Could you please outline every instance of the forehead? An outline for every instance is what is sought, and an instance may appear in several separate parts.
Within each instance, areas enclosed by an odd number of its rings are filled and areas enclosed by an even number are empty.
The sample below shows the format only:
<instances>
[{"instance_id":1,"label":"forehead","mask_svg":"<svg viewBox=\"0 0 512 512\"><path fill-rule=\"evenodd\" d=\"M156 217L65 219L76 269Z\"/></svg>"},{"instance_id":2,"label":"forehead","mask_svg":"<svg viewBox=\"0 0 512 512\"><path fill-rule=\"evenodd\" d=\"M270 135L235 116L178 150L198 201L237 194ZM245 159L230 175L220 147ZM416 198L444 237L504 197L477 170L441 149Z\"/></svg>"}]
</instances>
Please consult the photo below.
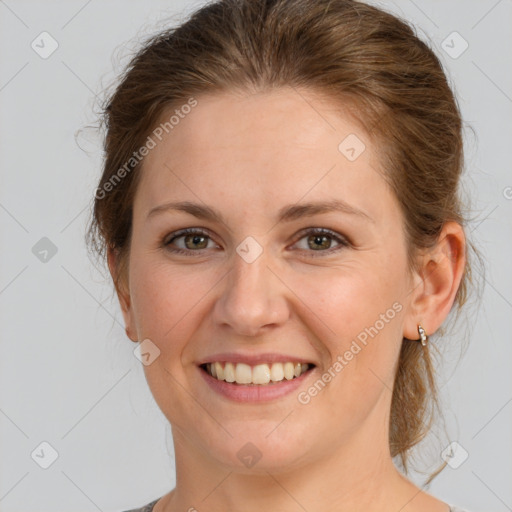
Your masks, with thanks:
<instances>
[{"instance_id":1,"label":"forehead","mask_svg":"<svg viewBox=\"0 0 512 512\"><path fill-rule=\"evenodd\" d=\"M330 191L342 192L356 199L371 187L384 185L375 181L378 163L374 146L359 123L340 105L303 90L285 88L268 92L252 94L244 93L223 93L196 97L197 105L187 113L175 118L175 124L161 135L161 141L154 137L156 145L145 158L139 196L144 210L172 198L203 199L204 194L222 200L232 199L233 194L242 194L254 203L272 205L275 200L296 202L307 193L309 201ZM175 110L163 114L161 122L168 121Z\"/></svg>"},{"instance_id":2,"label":"forehead","mask_svg":"<svg viewBox=\"0 0 512 512\"><path fill-rule=\"evenodd\" d=\"M176 124L169 133L164 133L163 137L181 148L184 143L187 148L199 150L188 156L200 157L211 149L229 148L230 152L236 151L243 152L263 144L267 151L276 151L280 153L283 148L292 147L297 150L309 150L322 147L337 156L340 137L355 132L362 138L367 138L364 131L347 109L312 92L289 87L259 93L227 92L200 96L197 100L197 105L187 114L178 119L174 116ZM165 122L170 117L168 112L163 114L161 121ZM174 157L179 158L178 152Z\"/></svg>"}]
</instances>

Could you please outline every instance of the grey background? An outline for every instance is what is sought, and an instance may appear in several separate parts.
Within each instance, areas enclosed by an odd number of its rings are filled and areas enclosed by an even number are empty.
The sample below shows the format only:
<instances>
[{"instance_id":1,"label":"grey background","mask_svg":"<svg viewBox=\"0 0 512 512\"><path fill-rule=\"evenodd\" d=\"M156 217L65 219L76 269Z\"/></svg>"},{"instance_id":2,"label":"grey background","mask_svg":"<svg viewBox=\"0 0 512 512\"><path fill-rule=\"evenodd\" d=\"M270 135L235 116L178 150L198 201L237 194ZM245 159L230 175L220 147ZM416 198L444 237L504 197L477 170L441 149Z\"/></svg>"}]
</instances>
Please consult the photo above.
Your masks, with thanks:
<instances>
[{"instance_id":1,"label":"grey background","mask_svg":"<svg viewBox=\"0 0 512 512\"><path fill-rule=\"evenodd\" d=\"M144 504L168 492L175 484L170 428L148 390L141 365L132 353L135 345L126 338L122 317L110 285L87 258L83 235L96 182L100 174L101 144L93 130L83 129L77 146L74 132L96 121L93 109L96 95L114 79L140 40L163 26L166 19L178 22L202 2L166 1L30 1L0 0L0 248L0 511L118 511ZM466 190L472 197L473 220L469 230L486 259L487 271L481 306L473 309L444 343L453 348L447 352L440 381L450 440L458 442L470 455L457 469L447 466L428 491L447 502L475 511L512 511L512 348L510 332L512 276L510 269L512 213L511 133L512 117L512 0L395 1L378 4L414 22L421 37L431 42L440 56L455 88L465 122L475 130L475 136L468 129ZM30 46L46 30L60 45L53 54L44 60ZM458 52L461 42L448 37L456 30L470 46L456 59L443 50L444 40ZM58 458L47 470L39 466L51 450L39 445L45 441L58 452ZM459 364L458 339L465 336L469 327L469 349ZM424 465L426 471L441 462L439 449L433 444L432 458ZM50 243L42 238L47 236L57 253L37 254Z\"/></svg>"}]
</instances>

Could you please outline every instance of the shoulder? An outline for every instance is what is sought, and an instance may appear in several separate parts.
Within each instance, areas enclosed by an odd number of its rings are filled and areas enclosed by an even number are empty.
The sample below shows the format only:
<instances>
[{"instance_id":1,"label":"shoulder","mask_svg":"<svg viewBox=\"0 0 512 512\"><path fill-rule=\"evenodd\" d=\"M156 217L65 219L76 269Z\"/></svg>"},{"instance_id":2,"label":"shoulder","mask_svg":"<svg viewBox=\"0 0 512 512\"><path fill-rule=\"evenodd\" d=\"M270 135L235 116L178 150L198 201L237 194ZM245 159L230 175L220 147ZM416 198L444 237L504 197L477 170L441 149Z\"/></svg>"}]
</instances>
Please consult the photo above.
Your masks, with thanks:
<instances>
[{"instance_id":1,"label":"shoulder","mask_svg":"<svg viewBox=\"0 0 512 512\"><path fill-rule=\"evenodd\" d=\"M123 512L152 512L155 505L160 498L158 498L153 501L142 507L128 510Z\"/></svg>"}]
</instances>

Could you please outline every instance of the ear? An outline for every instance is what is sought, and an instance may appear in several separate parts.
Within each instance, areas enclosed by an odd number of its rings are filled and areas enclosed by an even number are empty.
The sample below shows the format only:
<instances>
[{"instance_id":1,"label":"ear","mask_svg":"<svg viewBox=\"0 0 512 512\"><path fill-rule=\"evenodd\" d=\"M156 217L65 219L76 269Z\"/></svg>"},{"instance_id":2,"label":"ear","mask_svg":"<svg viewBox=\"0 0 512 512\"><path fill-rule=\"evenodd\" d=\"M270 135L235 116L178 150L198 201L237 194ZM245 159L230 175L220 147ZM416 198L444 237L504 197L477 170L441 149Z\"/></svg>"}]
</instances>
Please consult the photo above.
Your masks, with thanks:
<instances>
[{"instance_id":1,"label":"ear","mask_svg":"<svg viewBox=\"0 0 512 512\"><path fill-rule=\"evenodd\" d=\"M413 340L419 339L418 324L422 325L428 335L433 334L442 324L448 315L452 306L463 275L466 261L465 252L466 245L464 231L461 225L455 222L447 222L443 228L434 247L427 250L420 256L420 266L414 277L411 293L412 297L408 314L405 320L403 337Z\"/></svg>"},{"instance_id":2,"label":"ear","mask_svg":"<svg viewBox=\"0 0 512 512\"><path fill-rule=\"evenodd\" d=\"M128 286L122 278L120 284L116 286L116 291L125 323L125 330L126 334L131 341L138 342L138 339L136 333L133 311L131 304L131 300ZM119 259L118 252L115 248L109 247L107 254L108 267L114 283L116 283L116 279L120 271ZM128 279L126 279L127 284Z\"/></svg>"}]
</instances>

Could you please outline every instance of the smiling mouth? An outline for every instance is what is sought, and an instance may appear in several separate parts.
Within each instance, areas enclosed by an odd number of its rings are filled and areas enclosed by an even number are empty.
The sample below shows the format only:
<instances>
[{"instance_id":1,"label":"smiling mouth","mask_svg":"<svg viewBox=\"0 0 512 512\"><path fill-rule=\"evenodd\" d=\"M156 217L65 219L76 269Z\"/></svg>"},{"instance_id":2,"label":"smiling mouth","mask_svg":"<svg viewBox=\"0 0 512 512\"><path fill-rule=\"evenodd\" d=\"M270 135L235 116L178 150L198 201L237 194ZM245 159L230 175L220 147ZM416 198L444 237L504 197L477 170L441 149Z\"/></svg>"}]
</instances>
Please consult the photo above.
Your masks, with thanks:
<instances>
[{"instance_id":1,"label":"smiling mouth","mask_svg":"<svg viewBox=\"0 0 512 512\"><path fill-rule=\"evenodd\" d=\"M312 371L315 366L313 363L298 363L290 362L282 363L260 364L252 366L244 363L216 362L203 364L199 367L215 379L236 385L261 386L279 384L280 382L293 380L303 375L308 371Z\"/></svg>"}]
</instances>

